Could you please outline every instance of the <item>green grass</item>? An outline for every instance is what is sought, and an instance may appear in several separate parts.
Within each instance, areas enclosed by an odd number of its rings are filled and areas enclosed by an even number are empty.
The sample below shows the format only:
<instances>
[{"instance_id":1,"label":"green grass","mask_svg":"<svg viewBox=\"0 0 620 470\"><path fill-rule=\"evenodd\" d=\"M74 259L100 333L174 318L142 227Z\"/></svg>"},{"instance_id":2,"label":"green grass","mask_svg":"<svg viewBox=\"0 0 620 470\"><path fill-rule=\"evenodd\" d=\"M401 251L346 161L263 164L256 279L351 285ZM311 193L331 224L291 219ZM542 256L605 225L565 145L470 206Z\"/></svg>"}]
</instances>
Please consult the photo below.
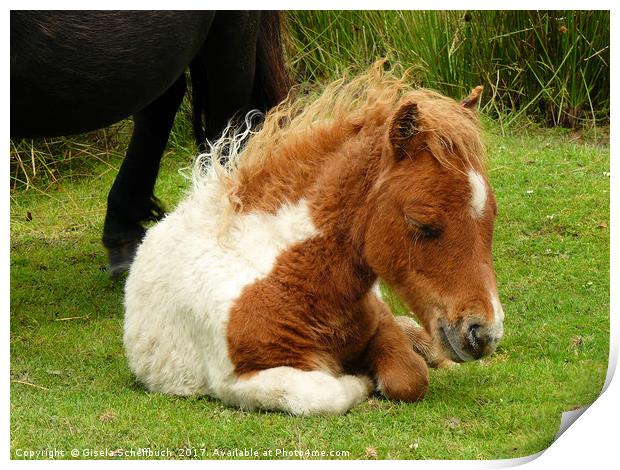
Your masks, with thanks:
<instances>
[{"instance_id":1,"label":"green grass","mask_svg":"<svg viewBox=\"0 0 620 470\"><path fill-rule=\"evenodd\" d=\"M69 453L70 449L169 449L177 459L185 456L181 448L192 447L203 457L201 449L273 449L302 450L347 451L345 458L377 458L448 459L484 459L526 456L548 447L558 429L561 412L592 402L598 396L606 375L609 335L609 147L583 141L567 131L533 129L509 132L504 138L496 125L489 123L490 176L499 205L494 250L499 289L506 313L505 337L493 357L447 370L432 370L429 393L421 403L404 404L373 398L344 416L297 418L278 413L250 413L228 408L210 398L180 398L147 393L137 385L126 364L122 347L122 283L108 279L100 238L107 194L122 152L108 148L106 138L97 147L109 157L104 162L92 158L86 167L60 167L63 176L27 192L21 185L11 194L11 355L10 446L13 459L19 449L38 450L55 448ZM193 150L178 139L164 160L156 193L172 208L188 183L176 170L189 164Z\"/></svg>"},{"instance_id":2,"label":"green grass","mask_svg":"<svg viewBox=\"0 0 620 470\"><path fill-rule=\"evenodd\" d=\"M585 122L609 121L609 95L609 11L526 11L520 10L450 11L296 11L287 13L287 23L291 38L290 61L296 76L302 81L337 78L347 69L364 70L374 61L385 56L405 67L415 67L418 83L458 99L464 97L475 86L484 84L483 109L495 116L506 117L509 123L526 113L550 125L579 126Z\"/></svg>"}]
</instances>

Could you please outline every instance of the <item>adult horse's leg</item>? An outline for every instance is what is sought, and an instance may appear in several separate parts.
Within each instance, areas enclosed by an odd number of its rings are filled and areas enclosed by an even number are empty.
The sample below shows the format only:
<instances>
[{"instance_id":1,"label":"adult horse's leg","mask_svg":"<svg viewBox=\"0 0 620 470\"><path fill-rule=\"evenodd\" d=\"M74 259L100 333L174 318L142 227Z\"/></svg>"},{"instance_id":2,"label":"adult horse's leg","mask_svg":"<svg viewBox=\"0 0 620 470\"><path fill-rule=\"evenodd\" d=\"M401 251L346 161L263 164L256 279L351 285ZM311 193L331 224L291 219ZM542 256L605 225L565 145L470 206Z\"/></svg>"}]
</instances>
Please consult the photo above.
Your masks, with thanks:
<instances>
[{"instance_id":1,"label":"adult horse's leg","mask_svg":"<svg viewBox=\"0 0 620 470\"><path fill-rule=\"evenodd\" d=\"M198 145L203 146L206 139L216 139L229 120L235 116L243 116L250 108L255 73L256 53L256 46L261 11L218 11L211 26L203 48L190 66L191 75L194 118L194 129Z\"/></svg>"},{"instance_id":2,"label":"adult horse's leg","mask_svg":"<svg viewBox=\"0 0 620 470\"><path fill-rule=\"evenodd\" d=\"M115 278L128 269L133 259L135 251L145 232L142 222L158 220L163 216L164 212L160 202L154 197L153 192L161 158L169 136L175 116L186 90L185 76L181 75L177 80L165 93L134 116L134 129L125 158L108 196L108 206L104 224L103 243L108 252L109 270L110 277Z\"/></svg>"},{"instance_id":3,"label":"adult horse's leg","mask_svg":"<svg viewBox=\"0 0 620 470\"><path fill-rule=\"evenodd\" d=\"M203 146L206 139L216 139L229 120L234 117L242 119L249 110L258 109L265 112L285 98L292 85L287 73L284 61L279 13L272 11L218 11L213 22L203 48L191 64L192 92L194 116L194 129L198 145Z\"/></svg>"}]
</instances>

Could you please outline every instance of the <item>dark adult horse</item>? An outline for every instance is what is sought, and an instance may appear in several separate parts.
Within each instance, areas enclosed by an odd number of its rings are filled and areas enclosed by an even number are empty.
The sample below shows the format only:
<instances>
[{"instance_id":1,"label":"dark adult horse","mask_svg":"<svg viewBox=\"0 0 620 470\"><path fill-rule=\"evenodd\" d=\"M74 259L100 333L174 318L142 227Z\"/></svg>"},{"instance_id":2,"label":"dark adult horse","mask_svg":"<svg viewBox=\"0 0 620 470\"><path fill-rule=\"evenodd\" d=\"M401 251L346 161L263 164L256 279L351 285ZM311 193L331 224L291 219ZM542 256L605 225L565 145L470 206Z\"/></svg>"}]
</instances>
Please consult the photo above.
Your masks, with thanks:
<instances>
[{"instance_id":1,"label":"dark adult horse","mask_svg":"<svg viewBox=\"0 0 620 470\"><path fill-rule=\"evenodd\" d=\"M216 137L228 120L251 109L266 110L284 98L290 87L284 66L279 14L275 12L242 11L192 12L170 11L57 11L11 11L11 135L15 137L35 137L67 135L104 127L132 115L134 119L133 134L123 163L108 196L108 206L104 224L103 243L108 251L110 276L115 277L129 267L136 248L144 234L143 222L160 219L164 211L153 192L161 158L178 108L186 92L185 70L189 67L192 90L194 132L199 144Z\"/></svg>"}]
</instances>

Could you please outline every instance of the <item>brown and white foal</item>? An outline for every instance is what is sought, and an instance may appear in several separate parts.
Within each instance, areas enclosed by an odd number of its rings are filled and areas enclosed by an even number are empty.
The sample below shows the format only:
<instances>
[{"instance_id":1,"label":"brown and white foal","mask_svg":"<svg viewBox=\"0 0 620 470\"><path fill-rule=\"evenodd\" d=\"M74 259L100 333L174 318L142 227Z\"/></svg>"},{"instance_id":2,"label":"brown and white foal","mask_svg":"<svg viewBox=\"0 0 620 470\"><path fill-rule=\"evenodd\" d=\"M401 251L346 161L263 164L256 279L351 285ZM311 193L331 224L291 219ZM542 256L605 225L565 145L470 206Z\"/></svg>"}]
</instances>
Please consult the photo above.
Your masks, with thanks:
<instances>
[{"instance_id":1,"label":"brown and white foal","mask_svg":"<svg viewBox=\"0 0 620 470\"><path fill-rule=\"evenodd\" d=\"M247 146L236 156L240 141L251 131L231 134L213 145L207 170L197 164L192 191L173 213L149 230L137 254L126 283L125 347L131 369L148 390L181 395L206 394L245 409L276 409L295 414L342 413L360 402L375 388L390 399L409 401L421 400L428 387L427 363L473 360L492 353L502 335L503 312L497 293L491 251L496 204L486 176L477 119L473 110L481 90L477 89L461 104L430 91L412 89L402 80L376 66L355 80L334 82L312 103L290 100L268 115L260 131L250 136ZM415 313L425 329L397 320L372 289L379 277L392 287ZM224 151L233 162L227 169L217 165Z\"/></svg>"}]
</instances>

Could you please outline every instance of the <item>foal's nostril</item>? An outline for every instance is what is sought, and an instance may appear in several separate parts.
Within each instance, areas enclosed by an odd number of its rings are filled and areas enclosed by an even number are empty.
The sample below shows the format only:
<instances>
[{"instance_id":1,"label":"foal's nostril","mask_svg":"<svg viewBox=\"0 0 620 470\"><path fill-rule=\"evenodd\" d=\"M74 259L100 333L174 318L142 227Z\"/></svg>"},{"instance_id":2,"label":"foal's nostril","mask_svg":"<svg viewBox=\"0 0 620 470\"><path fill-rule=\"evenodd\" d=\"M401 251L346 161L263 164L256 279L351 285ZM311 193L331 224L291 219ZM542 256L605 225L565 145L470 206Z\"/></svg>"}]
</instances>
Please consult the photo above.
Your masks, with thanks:
<instances>
[{"instance_id":1,"label":"foal's nostril","mask_svg":"<svg viewBox=\"0 0 620 470\"><path fill-rule=\"evenodd\" d=\"M470 349L472 354L474 358L478 359L484 355L485 342L485 338L483 336L481 324L474 323L468 327L466 334Z\"/></svg>"},{"instance_id":2,"label":"foal's nostril","mask_svg":"<svg viewBox=\"0 0 620 470\"><path fill-rule=\"evenodd\" d=\"M480 345L480 325L478 324L473 324L469 327L468 332L468 339L473 348L476 349L481 346Z\"/></svg>"}]
</instances>

